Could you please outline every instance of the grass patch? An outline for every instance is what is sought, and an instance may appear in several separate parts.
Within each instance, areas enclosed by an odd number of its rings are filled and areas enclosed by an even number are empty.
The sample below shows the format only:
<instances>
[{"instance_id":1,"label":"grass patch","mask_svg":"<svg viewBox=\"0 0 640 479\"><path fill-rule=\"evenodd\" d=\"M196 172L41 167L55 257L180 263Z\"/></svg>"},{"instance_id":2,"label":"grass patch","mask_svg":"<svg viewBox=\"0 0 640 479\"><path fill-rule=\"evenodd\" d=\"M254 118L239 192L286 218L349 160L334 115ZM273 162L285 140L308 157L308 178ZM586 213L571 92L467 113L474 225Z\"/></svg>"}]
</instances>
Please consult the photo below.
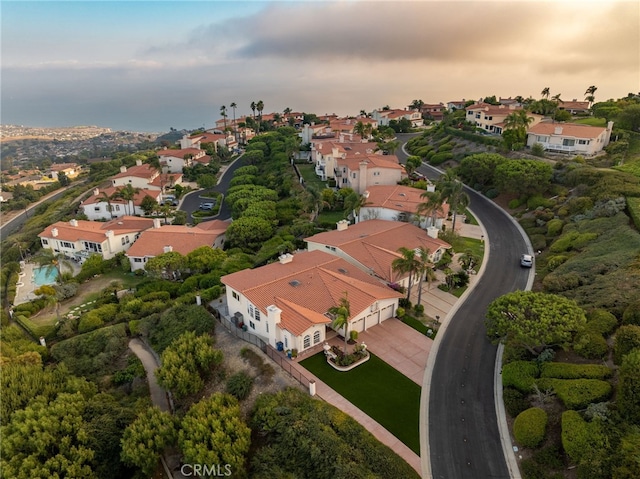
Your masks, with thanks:
<instances>
[{"instance_id":1,"label":"grass patch","mask_svg":"<svg viewBox=\"0 0 640 479\"><path fill-rule=\"evenodd\" d=\"M590 117L586 117L588 118L582 118L573 120L570 122L577 124L587 125L601 127L606 127L606 119L602 118Z\"/></svg>"},{"instance_id":2,"label":"grass patch","mask_svg":"<svg viewBox=\"0 0 640 479\"><path fill-rule=\"evenodd\" d=\"M343 219L344 219L344 209L339 211L324 211L319 214L317 218L317 223L330 223L334 224Z\"/></svg>"},{"instance_id":3,"label":"grass patch","mask_svg":"<svg viewBox=\"0 0 640 479\"><path fill-rule=\"evenodd\" d=\"M468 224L476 225L480 225L479 224L477 220L473 214L467 209L465 209L464 214L467 220L468 220Z\"/></svg>"},{"instance_id":4,"label":"grass patch","mask_svg":"<svg viewBox=\"0 0 640 479\"><path fill-rule=\"evenodd\" d=\"M311 164L298 164L297 167L299 171L303 178L306 185L313 185L319 190L326 188L326 182L321 180L315 173L315 165Z\"/></svg>"},{"instance_id":5,"label":"grass patch","mask_svg":"<svg viewBox=\"0 0 640 479\"><path fill-rule=\"evenodd\" d=\"M419 417L420 387L408 378L400 373L372 353L369 361L348 372L340 372L332 368L327 362L323 353L319 353L299 363L321 380L379 423L418 455L420 451L418 421Z\"/></svg>"}]
</instances>

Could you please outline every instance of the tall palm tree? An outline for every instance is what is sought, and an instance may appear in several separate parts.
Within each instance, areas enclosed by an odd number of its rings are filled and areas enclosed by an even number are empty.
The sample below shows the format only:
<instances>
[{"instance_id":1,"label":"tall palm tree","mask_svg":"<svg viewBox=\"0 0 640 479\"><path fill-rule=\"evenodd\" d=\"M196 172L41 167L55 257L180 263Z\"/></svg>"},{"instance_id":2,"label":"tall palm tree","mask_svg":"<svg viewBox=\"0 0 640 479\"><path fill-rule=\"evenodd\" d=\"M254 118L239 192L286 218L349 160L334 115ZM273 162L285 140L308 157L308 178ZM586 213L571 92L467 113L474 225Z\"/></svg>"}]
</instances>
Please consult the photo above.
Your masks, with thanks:
<instances>
[{"instance_id":1,"label":"tall palm tree","mask_svg":"<svg viewBox=\"0 0 640 479\"><path fill-rule=\"evenodd\" d=\"M354 133L360 135L363 139L365 136L365 132L364 134L365 128L365 124L361 121L359 121L354 125L353 130Z\"/></svg>"},{"instance_id":2,"label":"tall palm tree","mask_svg":"<svg viewBox=\"0 0 640 479\"><path fill-rule=\"evenodd\" d=\"M226 121L227 117L227 107L224 105L220 107L220 114L222 115L224 122L224 131L226 131L227 127Z\"/></svg>"},{"instance_id":3,"label":"tall palm tree","mask_svg":"<svg viewBox=\"0 0 640 479\"><path fill-rule=\"evenodd\" d=\"M465 209L470 204L470 197L464 190L464 186L452 169L448 169L438 182L443 196L449 204L452 211L452 231L455 232L455 228L457 212Z\"/></svg>"},{"instance_id":4,"label":"tall palm tree","mask_svg":"<svg viewBox=\"0 0 640 479\"><path fill-rule=\"evenodd\" d=\"M558 93L551 98L552 100L553 101L557 103L563 103L563 100L561 98L561 93Z\"/></svg>"},{"instance_id":5,"label":"tall palm tree","mask_svg":"<svg viewBox=\"0 0 640 479\"><path fill-rule=\"evenodd\" d=\"M253 112L253 117L254 123L256 118L255 114L257 106L255 101L252 101L250 105L250 107Z\"/></svg>"},{"instance_id":6,"label":"tall palm tree","mask_svg":"<svg viewBox=\"0 0 640 479\"><path fill-rule=\"evenodd\" d=\"M431 192L427 191L421 194L421 198L427 200L417 206L417 213L420 215L424 214L431 218L430 225L431 226L435 227L438 214L444 214L444 209L445 199L439 190Z\"/></svg>"},{"instance_id":7,"label":"tall palm tree","mask_svg":"<svg viewBox=\"0 0 640 479\"><path fill-rule=\"evenodd\" d=\"M348 300L348 293L345 291L343 296L340 300L338 305L331 307L328 311L334 318L332 322L332 327L335 329L339 329L344 328L344 339L345 343L344 348L344 354L347 355L348 328L349 324L349 319L351 315L350 310L350 304Z\"/></svg>"},{"instance_id":8,"label":"tall palm tree","mask_svg":"<svg viewBox=\"0 0 640 479\"><path fill-rule=\"evenodd\" d=\"M236 116L236 111L237 105L234 101L230 104L230 108L232 108L233 112L233 126L234 138L237 143L238 141L237 133Z\"/></svg>"},{"instance_id":9,"label":"tall palm tree","mask_svg":"<svg viewBox=\"0 0 640 479\"><path fill-rule=\"evenodd\" d=\"M256 109L257 109L259 113L258 120L258 134L260 131L262 119L262 113L264 109L264 102L261 100L259 100L256 105Z\"/></svg>"},{"instance_id":10,"label":"tall palm tree","mask_svg":"<svg viewBox=\"0 0 640 479\"><path fill-rule=\"evenodd\" d=\"M367 197L363 195L359 195L358 193L354 191L344 198L344 204L345 218L352 214L353 214L355 222L356 224L358 221L358 216L361 208L368 204Z\"/></svg>"},{"instance_id":11,"label":"tall palm tree","mask_svg":"<svg viewBox=\"0 0 640 479\"><path fill-rule=\"evenodd\" d=\"M118 198L117 193L117 191L110 195L103 191L101 194L101 197L100 202L104 202L107 203L108 209L111 219L114 219L112 202L113 200Z\"/></svg>"},{"instance_id":12,"label":"tall palm tree","mask_svg":"<svg viewBox=\"0 0 640 479\"><path fill-rule=\"evenodd\" d=\"M400 257L392 261L392 270L398 274L403 275L408 273L409 277L407 292L407 300L409 300L412 287L413 279L414 274L418 271L420 262L416 257L416 251L413 249L402 247L397 250L400 255Z\"/></svg>"},{"instance_id":13,"label":"tall palm tree","mask_svg":"<svg viewBox=\"0 0 640 479\"><path fill-rule=\"evenodd\" d=\"M585 92L585 99L589 102L589 106L590 108L595 100L595 95L594 97L595 92L597 89L597 87L593 85L590 85Z\"/></svg>"},{"instance_id":14,"label":"tall palm tree","mask_svg":"<svg viewBox=\"0 0 640 479\"><path fill-rule=\"evenodd\" d=\"M135 212L135 208L133 204L133 201L138 193L140 192L140 188L134 187L129 183L116 192L117 197L121 198L126 201L127 210L127 214L132 215L132 211Z\"/></svg>"},{"instance_id":15,"label":"tall palm tree","mask_svg":"<svg viewBox=\"0 0 640 479\"><path fill-rule=\"evenodd\" d=\"M418 264L417 271L419 275L419 288L417 305L421 304L422 288L423 282L426 278L429 284L435 277L435 272L432 266L433 266L429 258L430 253L428 248L422 246L418 248L417 256L418 258Z\"/></svg>"},{"instance_id":16,"label":"tall palm tree","mask_svg":"<svg viewBox=\"0 0 640 479\"><path fill-rule=\"evenodd\" d=\"M550 94L550 89L549 87L545 87L541 92L541 96L546 99L548 99Z\"/></svg>"}]
</instances>

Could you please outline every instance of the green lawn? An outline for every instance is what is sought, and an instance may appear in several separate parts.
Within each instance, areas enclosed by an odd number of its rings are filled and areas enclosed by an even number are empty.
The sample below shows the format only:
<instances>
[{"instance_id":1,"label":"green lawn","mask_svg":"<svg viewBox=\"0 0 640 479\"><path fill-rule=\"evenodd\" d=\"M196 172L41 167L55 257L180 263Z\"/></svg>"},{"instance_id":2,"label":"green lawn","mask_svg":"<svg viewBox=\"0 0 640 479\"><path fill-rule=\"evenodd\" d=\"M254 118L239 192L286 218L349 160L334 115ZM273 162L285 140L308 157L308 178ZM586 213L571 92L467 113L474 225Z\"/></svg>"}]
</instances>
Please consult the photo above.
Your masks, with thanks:
<instances>
[{"instance_id":1,"label":"green lawn","mask_svg":"<svg viewBox=\"0 0 640 479\"><path fill-rule=\"evenodd\" d=\"M311 164L296 164L304 180L307 185L313 185L319 190L326 188L326 182L322 181L315 173L315 165Z\"/></svg>"},{"instance_id":2,"label":"green lawn","mask_svg":"<svg viewBox=\"0 0 640 479\"><path fill-rule=\"evenodd\" d=\"M583 118L577 119L570 121L573 123L593 126L606 127L606 121L604 118L588 117L587 118Z\"/></svg>"},{"instance_id":3,"label":"green lawn","mask_svg":"<svg viewBox=\"0 0 640 479\"><path fill-rule=\"evenodd\" d=\"M421 388L411 380L394 369L372 353L369 361L348 372L339 372L327 364L324 353L319 353L299 363L332 388L384 427L417 454L419 454L419 405Z\"/></svg>"},{"instance_id":4,"label":"green lawn","mask_svg":"<svg viewBox=\"0 0 640 479\"><path fill-rule=\"evenodd\" d=\"M330 223L334 224L343 219L344 219L344 210L336 211L331 211L327 210L320 213L317 218L317 223Z\"/></svg>"}]
</instances>

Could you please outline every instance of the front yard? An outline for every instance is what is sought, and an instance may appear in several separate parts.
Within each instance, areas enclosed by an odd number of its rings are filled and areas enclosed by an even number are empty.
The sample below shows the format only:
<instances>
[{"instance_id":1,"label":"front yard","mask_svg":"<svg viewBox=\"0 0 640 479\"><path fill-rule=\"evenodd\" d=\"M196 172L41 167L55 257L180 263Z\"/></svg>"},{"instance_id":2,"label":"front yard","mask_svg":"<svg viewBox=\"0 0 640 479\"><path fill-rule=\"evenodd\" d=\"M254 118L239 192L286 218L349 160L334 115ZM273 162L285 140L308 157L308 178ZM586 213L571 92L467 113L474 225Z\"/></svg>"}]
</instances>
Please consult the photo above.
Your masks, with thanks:
<instances>
[{"instance_id":1,"label":"front yard","mask_svg":"<svg viewBox=\"0 0 640 479\"><path fill-rule=\"evenodd\" d=\"M324 353L319 353L299 363L337 392L380 424L417 454L420 452L419 435L419 406L421 389L418 385L373 354L367 362L348 372L339 372L327 364Z\"/></svg>"}]
</instances>

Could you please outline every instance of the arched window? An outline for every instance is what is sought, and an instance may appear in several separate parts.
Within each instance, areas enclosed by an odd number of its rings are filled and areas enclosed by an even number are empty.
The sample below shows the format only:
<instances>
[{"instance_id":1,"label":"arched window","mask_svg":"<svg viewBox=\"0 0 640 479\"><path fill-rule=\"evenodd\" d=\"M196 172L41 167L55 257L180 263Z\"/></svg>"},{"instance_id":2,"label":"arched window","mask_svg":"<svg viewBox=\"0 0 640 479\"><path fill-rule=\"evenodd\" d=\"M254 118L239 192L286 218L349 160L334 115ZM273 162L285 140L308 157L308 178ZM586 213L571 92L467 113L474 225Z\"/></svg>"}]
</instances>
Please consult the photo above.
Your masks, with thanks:
<instances>
[{"instance_id":1,"label":"arched window","mask_svg":"<svg viewBox=\"0 0 640 479\"><path fill-rule=\"evenodd\" d=\"M311 344L311 339L310 335L305 335L303 341L303 349L309 348Z\"/></svg>"},{"instance_id":2,"label":"arched window","mask_svg":"<svg viewBox=\"0 0 640 479\"><path fill-rule=\"evenodd\" d=\"M315 331L314 335L314 339L313 340L314 344L316 344L320 342L320 331Z\"/></svg>"}]
</instances>

